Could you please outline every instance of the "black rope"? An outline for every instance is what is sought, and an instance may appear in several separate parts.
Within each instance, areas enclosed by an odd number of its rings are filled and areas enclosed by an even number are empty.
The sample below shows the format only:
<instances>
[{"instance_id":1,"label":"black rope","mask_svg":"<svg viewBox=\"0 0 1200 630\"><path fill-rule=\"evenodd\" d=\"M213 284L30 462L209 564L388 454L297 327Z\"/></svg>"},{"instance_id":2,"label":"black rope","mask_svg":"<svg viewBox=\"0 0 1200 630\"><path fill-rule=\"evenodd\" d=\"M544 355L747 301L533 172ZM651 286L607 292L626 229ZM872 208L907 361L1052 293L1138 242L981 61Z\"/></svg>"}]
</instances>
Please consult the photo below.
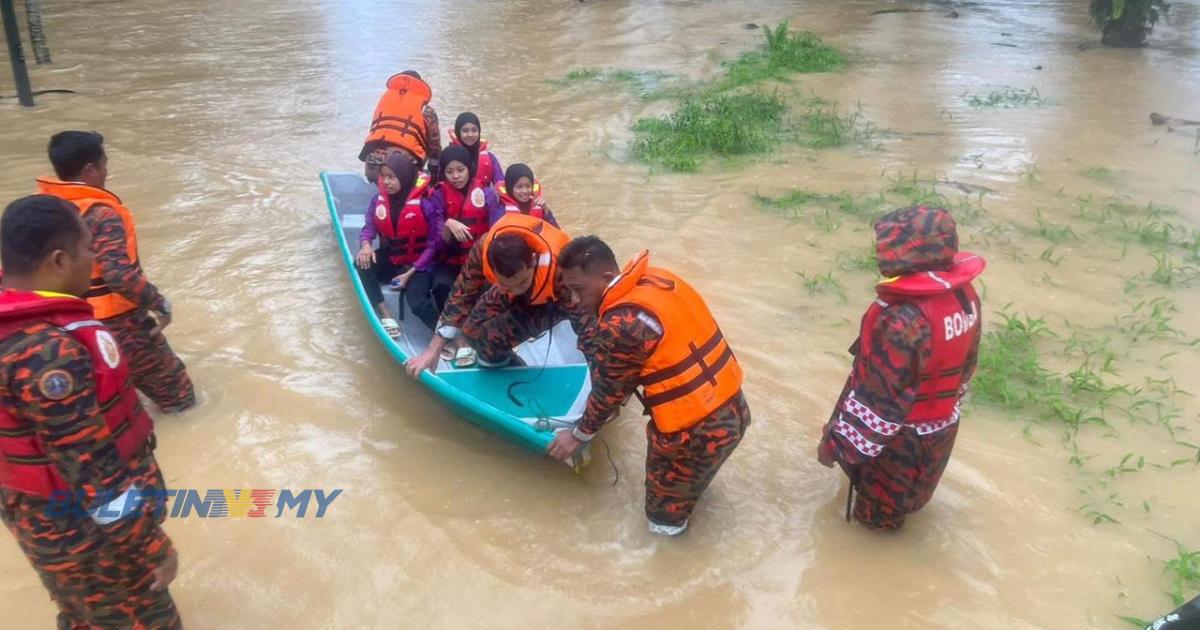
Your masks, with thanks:
<instances>
[{"instance_id":1,"label":"black rope","mask_svg":"<svg viewBox=\"0 0 1200 630\"><path fill-rule=\"evenodd\" d=\"M521 402L512 391L518 386L531 384L539 379L546 369L553 341L553 326L546 334L548 334L546 351L543 362L538 371L532 378L511 383L507 388L506 393L510 401L519 408L525 408L525 403ZM618 468L612 455L611 448L602 436L597 435L600 441L604 445L607 459L614 473L614 477L610 486L615 487L619 481L620 476ZM549 416L540 405L535 398L529 397L528 402L537 412L539 421L544 423L549 427L554 419Z\"/></svg>"}]
</instances>

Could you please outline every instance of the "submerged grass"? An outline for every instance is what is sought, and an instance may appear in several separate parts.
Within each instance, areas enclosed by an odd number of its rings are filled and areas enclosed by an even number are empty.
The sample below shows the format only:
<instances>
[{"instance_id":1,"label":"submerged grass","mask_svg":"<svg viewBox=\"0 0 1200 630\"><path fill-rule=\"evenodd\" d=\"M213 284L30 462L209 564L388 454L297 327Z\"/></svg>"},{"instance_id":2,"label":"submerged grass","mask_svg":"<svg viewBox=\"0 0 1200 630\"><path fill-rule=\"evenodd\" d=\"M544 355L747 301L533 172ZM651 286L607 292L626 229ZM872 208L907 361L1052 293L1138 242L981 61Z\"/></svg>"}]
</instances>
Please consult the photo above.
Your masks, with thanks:
<instances>
[{"instance_id":1,"label":"submerged grass","mask_svg":"<svg viewBox=\"0 0 1200 630\"><path fill-rule=\"evenodd\" d=\"M781 79L796 73L833 71L845 64L845 56L809 32L790 32L786 22L777 26L765 28L766 40L761 47L725 64L725 73L712 80L670 90L660 88L669 75L581 69L570 73L560 81L598 81L629 84L642 91L645 99L669 96L680 99L677 110L657 119L641 119L635 125L631 155L636 160L678 171L696 171L707 158L714 156L736 156L766 152L778 146L784 137L791 134L799 145L817 149L841 146L851 141L869 138L875 130L858 109L849 112L815 98L809 100L790 126L783 123L788 106L781 96L735 89L771 79Z\"/></svg>"},{"instance_id":2,"label":"submerged grass","mask_svg":"<svg viewBox=\"0 0 1200 630\"><path fill-rule=\"evenodd\" d=\"M827 103L818 99L810 100L804 113L800 115L795 130L799 144L814 149L821 149L839 147L854 141L867 141L874 135L875 129L873 124L866 120L861 111L861 107L857 107L853 110L841 110L836 103Z\"/></svg>"},{"instance_id":3,"label":"submerged grass","mask_svg":"<svg viewBox=\"0 0 1200 630\"><path fill-rule=\"evenodd\" d=\"M661 71L655 71L620 69L616 70L604 70L596 68L576 68L561 77L547 81L552 85L560 87L586 83L621 86L628 89L644 100L651 100L668 96L672 93L667 88L668 84L678 78L673 74Z\"/></svg>"},{"instance_id":4,"label":"submerged grass","mask_svg":"<svg viewBox=\"0 0 1200 630\"><path fill-rule=\"evenodd\" d=\"M758 194L753 197L761 206L774 212L797 218L810 217L816 226L830 233L850 218L858 225L871 225L879 216L894 209L921 205L944 208L950 211L961 224L977 223L985 214L982 204L982 196L963 195L953 199L937 191L938 180L920 180L915 173L911 176L899 175L881 192L856 195L844 190L836 194L819 193L797 188L774 198Z\"/></svg>"},{"instance_id":5,"label":"submerged grass","mask_svg":"<svg viewBox=\"0 0 1200 630\"><path fill-rule=\"evenodd\" d=\"M1005 87L986 93L978 94L964 93L962 97L970 107L979 109L986 108L1004 108L1037 107L1044 106L1048 102L1043 99L1036 88L1024 89Z\"/></svg>"},{"instance_id":6,"label":"submerged grass","mask_svg":"<svg viewBox=\"0 0 1200 630\"><path fill-rule=\"evenodd\" d=\"M785 79L792 74L830 72L840 69L846 62L845 56L835 48L826 44L816 35L808 31L789 32L788 21L774 27L765 27L764 32L766 40L760 49L745 53L737 59L726 64L726 74L717 84L723 88L737 87L772 79Z\"/></svg>"},{"instance_id":7,"label":"submerged grass","mask_svg":"<svg viewBox=\"0 0 1200 630\"><path fill-rule=\"evenodd\" d=\"M678 110L662 117L640 119L634 127L635 137L631 153L638 160L680 171L695 171L708 156L735 156L767 152L779 142L779 130L786 107L778 96L756 93L710 94L685 99Z\"/></svg>"}]
</instances>

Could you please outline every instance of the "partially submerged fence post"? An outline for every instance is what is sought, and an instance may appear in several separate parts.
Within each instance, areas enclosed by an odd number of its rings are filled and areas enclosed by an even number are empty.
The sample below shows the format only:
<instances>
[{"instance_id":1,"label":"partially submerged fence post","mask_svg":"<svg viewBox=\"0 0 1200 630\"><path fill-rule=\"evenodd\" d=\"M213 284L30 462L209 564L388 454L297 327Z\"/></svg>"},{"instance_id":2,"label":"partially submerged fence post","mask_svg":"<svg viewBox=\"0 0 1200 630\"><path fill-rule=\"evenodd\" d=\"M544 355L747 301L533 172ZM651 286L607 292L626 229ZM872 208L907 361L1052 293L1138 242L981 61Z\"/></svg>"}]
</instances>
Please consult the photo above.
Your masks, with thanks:
<instances>
[{"instance_id":1,"label":"partially submerged fence post","mask_svg":"<svg viewBox=\"0 0 1200 630\"><path fill-rule=\"evenodd\" d=\"M0 13L2 13L3 24L18 97L20 104L29 107L34 106L33 96L23 53L13 0L0 0Z\"/></svg>"},{"instance_id":2,"label":"partially submerged fence post","mask_svg":"<svg viewBox=\"0 0 1200 630\"><path fill-rule=\"evenodd\" d=\"M52 62L43 26L41 13L40 0L25 0L26 17L32 46L37 65L48 64Z\"/></svg>"}]
</instances>

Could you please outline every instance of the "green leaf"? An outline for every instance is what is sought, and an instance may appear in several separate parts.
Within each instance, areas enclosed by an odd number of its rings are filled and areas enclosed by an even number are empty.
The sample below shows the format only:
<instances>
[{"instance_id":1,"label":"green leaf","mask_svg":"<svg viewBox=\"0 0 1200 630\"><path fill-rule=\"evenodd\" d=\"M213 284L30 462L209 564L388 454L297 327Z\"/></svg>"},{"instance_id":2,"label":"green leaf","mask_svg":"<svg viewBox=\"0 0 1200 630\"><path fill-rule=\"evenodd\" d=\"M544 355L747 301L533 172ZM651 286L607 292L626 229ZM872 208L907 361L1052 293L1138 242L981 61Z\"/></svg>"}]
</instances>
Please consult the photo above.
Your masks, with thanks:
<instances>
[{"instance_id":1,"label":"green leaf","mask_svg":"<svg viewBox=\"0 0 1200 630\"><path fill-rule=\"evenodd\" d=\"M1126 4L1126 0L1112 0L1112 21L1120 20L1124 12Z\"/></svg>"},{"instance_id":2,"label":"green leaf","mask_svg":"<svg viewBox=\"0 0 1200 630\"><path fill-rule=\"evenodd\" d=\"M1135 617L1127 616L1117 616L1117 618L1140 628L1147 628L1152 623Z\"/></svg>"}]
</instances>

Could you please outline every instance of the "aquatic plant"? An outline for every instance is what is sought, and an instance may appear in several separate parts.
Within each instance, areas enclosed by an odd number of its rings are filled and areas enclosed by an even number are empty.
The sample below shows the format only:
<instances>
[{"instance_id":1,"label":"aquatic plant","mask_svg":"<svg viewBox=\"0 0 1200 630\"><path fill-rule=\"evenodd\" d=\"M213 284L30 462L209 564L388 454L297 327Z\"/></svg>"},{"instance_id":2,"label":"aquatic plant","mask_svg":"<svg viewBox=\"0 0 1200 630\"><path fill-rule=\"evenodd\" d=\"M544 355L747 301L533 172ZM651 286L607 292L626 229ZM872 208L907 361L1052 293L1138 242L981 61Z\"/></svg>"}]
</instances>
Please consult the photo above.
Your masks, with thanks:
<instances>
[{"instance_id":1,"label":"aquatic plant","mask_svg":"<svg viewBox=\"0 0 1200 630\"><path fill-rule=\"evenodd\" d=\"M1036 396L1050 388L1051 372L1042 365L1035 343L1038 339L1053 335L1043 319L1016 315L1006 306L998 314L1003 322L999 327L984 333L981 343L977 368L971 386L974 400L1013 411L1025 409L1031 406L1031 402Z\"/></svg>"},{"instance_id":2,"label":"aquatic plant","mask_svg":"<svg viewBox=\"0 0 1200 630\"><path fill-rule=\"evenodd\" d=\"M726 75L717 83L723 88L742 86L770 79L786 79L790 74L829 72L837 70L846 63L845 56L838 50L826 44L815 34L805 31L789 32L789 22L784 22L775 27L764 27L765 41L760 49L745 53L736 60L726 63Z\"/></svg>"},{"instance_id":3,"label":"aquatic plant","mask_svg":"<svg viewBox=\"0 0 1200 630\"><path fill-rule=\"evenodd\" d=\"M633 70L626 69L612 70L603 70L595 68L576 68L559 78L547 80L552 85L561 87L583 83L594 83L600 85L615 85L625 87L644 100L650 100L666 97L670 93L664 86L677 76L661 71Z\"/></svg>"},{"instance_id":4,"label":"aquatic plant","mask_svg":"<svg viewBox=\"0 0 1200 630\"><path fill-rule=\"evenodd\" d=\"M803 271L797 271L796 273L801 279L802 283L810 296L819 293L831 293L837 296L840 303L845 303L847 300L844 288L840 281L834 277L832 271L828 271L822 274L809 274Z\"/></svg>"},{"instance_id":5,"label":"aquatic plant","mask_svg":"<svg viewBox=\"0 0 1200 630\"><path fill-rule=\"evenodd\" d=\"M634 125L635 139L630 153L635 159L679 171L696 171L704 160L712 156L736 156L765 152L778 143L779 129L785 110L784 102L777 96L751 92L731 94L709 94L684 100L678 110L658 118L643 118Z\"/></svg>"},{"instance_id":6,"label":"aquatic plant","mask_svg":"<svg viewBox=\"0 0 1200 630\"><path fill-rule=\"evenodd\" d=\"M1099 166L1101 167L1090 167L1081 171L1081 175L1087 178L1104 183L1115 183L1115 174L1110 168Z\"/></svg>"},{"instance_id":7,"label":"aquatic plant","mask_svg":"<svg viewBox=\"0 0 1200 630\"><path fill-rule=\"evenodd\" d=\"M989 108L994 107L1011 108L1032 106L1039 107L1046 103L1036 88L1024 89L1018 89L1005 86L997 90L982 94L963 93L962 97L969 106L976 108Z\"/></svg>"},{"instance_id":8,"label":"aquatic plant","mask_svg":"<svg viewBox=\"0 0 1200 630\"><path fill-rule=\"evenodd\" d=\"M830 148L842 146L852 141L865 141L874 134L874 125L865 119L861 111L861 106L852 111L842 112L835 103L829 104L819 99L812 99L808 104L805 112L799 116L796 126L796 135L799 143L809 148L818 149Z\"/></svg>"},{"instance_id":9,"label":"aquatic plant","mask_svg":"<svg viewBox=\"0 0 1200 630\"><path fill-rule=\"evenodd\" d=\"M1169 11L1169 5L1163 0L1091 0L1089 9L1090 17L1102 30L1101 43L1107 46L1120 47L1141 47L1146 45L1146 39L1159 19Z\"/></svg>"},{"instance_id":10,"label":"aquatic plant","mask_svg":"<svg viewBox=\"0 0 1200 630\"><path fill-rule=\"evenodd\" d=\"M1186 602L1185 589L1189 592L1193 592L1200 587L1200 550L1194 551L1188 551L1183 545L1177 544L1176 557L1165 562L1165 570L1171 581L1171 590L1169 594L1177 607Z\"/></svg>"}]
</instances>

